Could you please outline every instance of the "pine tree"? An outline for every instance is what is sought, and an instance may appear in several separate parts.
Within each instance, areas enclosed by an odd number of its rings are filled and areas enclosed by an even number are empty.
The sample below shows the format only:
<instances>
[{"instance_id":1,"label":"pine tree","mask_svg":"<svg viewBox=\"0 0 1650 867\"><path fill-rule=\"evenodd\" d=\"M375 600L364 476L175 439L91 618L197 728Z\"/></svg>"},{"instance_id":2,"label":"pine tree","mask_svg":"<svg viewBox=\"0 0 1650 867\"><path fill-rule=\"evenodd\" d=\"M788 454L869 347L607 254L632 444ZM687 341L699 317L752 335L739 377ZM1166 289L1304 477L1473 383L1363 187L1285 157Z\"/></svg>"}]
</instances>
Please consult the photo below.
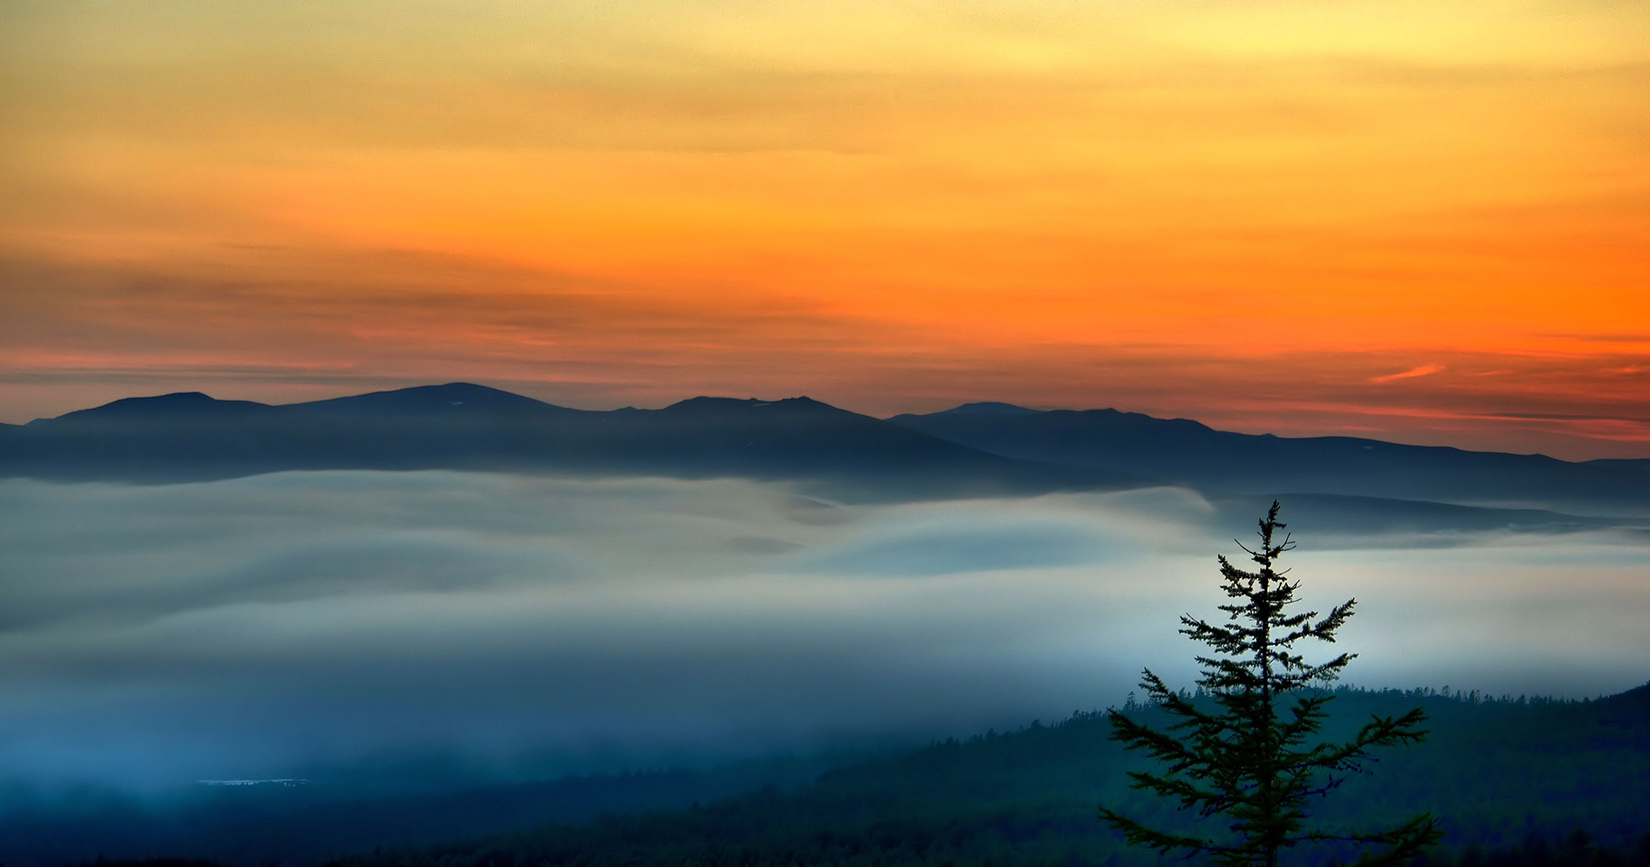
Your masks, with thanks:
<instances>
[{"instance_id":1,"label":"pine tree","mask_svg":"<svg viewBox=\"0 0 1650 867\"><path fill-rule=\"evenodd\" d=\"M1307 843L1334 841L1381 848L1363 856L1357 864L1403 864L1443 836L1430 813L1418 815L1398 827L1382 831L1333 833L1307 826L1307 806L1368 765L1370 748L1418 742L1426 736L1423 711L1417 708L1397 717L1373 716L1349 742L1312 742L1325 722L1332 695L1326 688L1357 655L1344 653L1315 665L1292 649L1305 638L1334 643L1336 632L1352 614L1356 599L1337 606L1320 619L1317 612L1288 613L1299 585L1276 567L1279 557L1296 547L1278 518L1279 504L1275 501L1259 526L1260 546L1255 550L1239 545L1260 568L1247 572L1218 557L1224 590L1232 603L1219 606L1229 617L1219 625L1184 615L1180 632L1212 648L1212 656L1196 656L1202 672L1197 682L1213 705L1173 691L1148 668L1140 681L1149 701L1177 720L1160 732L1116 710L1109 712L1113 738L1168 765L1162 773L1130 772L1132 787L1178 800L1181 809L1195 809L1205 818L1224 815L1229 833L1210 838L1156 830L1101 806L1100 816L1133 843L1167 854L1206 855L1216 864L1277 866L1280 852Z\"/></svg>"}]
</instances>

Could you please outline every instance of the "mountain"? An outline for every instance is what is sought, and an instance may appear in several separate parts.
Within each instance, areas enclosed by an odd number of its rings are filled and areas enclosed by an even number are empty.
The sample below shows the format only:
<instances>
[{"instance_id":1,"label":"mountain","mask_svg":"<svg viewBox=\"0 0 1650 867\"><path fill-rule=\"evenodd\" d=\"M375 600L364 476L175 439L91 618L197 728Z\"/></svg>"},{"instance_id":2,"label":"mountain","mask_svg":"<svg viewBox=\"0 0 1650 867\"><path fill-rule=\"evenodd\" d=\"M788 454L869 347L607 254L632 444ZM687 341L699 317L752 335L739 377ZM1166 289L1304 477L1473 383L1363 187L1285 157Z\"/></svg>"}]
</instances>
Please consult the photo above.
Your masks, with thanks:
<instances>
[{"instance_id":1,"label":"mountain","mask_svg":"<svg viewBox=\"0 0 1650 867\"><path fill-rule=\"evenodd\" d=\"M947 416L1006 415L1012 416L1037 415L1040 411L1002 402L974 402L960 405L951 409L938 412L933 415Z\"/></svg>"},{"instance_id":2,"label":"mountain","mask_svg":"<svg viewBox=\"0 0 1650 867\"><path fill-rule=\"evenodd\" d=\"M1650 460L1567 462L1547 457L1404 445L1349 437L1289 438L1218 431L1198 422L1108 410L1042 411L1001 403L973 403L936 413L879 420L803 397L772 401L698 396L658 410L587 411L565 408L477 384L449 383L279 406L217 399L195 392L123 400L23 425L0 425L0 477L165 482L226 478L285 470L354 469L397 470L440 469L597 475L657 475L682 478L734 477L800 481L843 499L893 499L1034 494L1168 484L1185 485L1241 512L1254 512L1253 501L1282 495L1330 525L1376 520L1390 526L1471 529L1512 526L1572 529L1599 524L1573 515L1650 517Z\"/></svg>"},{"instance_id":3,"label":"mountain","mask_svg":"<svg viewBox=\"0 0 1650 867\"><path fill-rule=\"evenodd\" d=\"M584 411L561 407L480 385L451 383L279 406L240 401L218 401L197 392L128 399L0 431L0 476L164 482L234 477L283 470L348 469L410 470L431 469L811 480L865 496L905 497L1019 494L1144 484L1139 476L1088 467L1067 467L1001 457L801 397L775 401L696 397L659 410Z\"/></svg>"},{"instance_id":4,"label":"mountain","mask_svg":"<svg viewBox=\"0 0 1650 867\"><path fill-rule=\"evenodd\" d=\"M1590 466L1615 471L1640 474L1650 477L1650 459L1601 459L1585 462Z\"/></svg>"},{"instance_id":5,"label":"mountain","mask_svg":"<svg viewBox=\"0 0 1650 867\"><path fill-rule=\"evenodd\" d=\"M579 412L494 388L466 383L451 383L444 385L422 386L290 405L290 409L311 415L339 418L393 418L407 420L502 418L539 415L571 415Z\"/></svg>"},{"instance_id":6,"label":"mountain","mask_svg":"<svg viewBox=\"0 0 1650 867\"><path fill-rule=\"evenodd\" d=\"M1193 420L1165 419L1109 409L1037 411L1003 404L972 404L933 414L895 416L892 424L1006 457L1132 473L1217 494L1328 494L1442 502L1468 505L1537 506L1599 514L1620 513L1650 515L1650 461L1567 462L1540 455L1520 455L1400 444L1352 437L1291 438L1219 431Z\"/></svg>"}]
</instances>

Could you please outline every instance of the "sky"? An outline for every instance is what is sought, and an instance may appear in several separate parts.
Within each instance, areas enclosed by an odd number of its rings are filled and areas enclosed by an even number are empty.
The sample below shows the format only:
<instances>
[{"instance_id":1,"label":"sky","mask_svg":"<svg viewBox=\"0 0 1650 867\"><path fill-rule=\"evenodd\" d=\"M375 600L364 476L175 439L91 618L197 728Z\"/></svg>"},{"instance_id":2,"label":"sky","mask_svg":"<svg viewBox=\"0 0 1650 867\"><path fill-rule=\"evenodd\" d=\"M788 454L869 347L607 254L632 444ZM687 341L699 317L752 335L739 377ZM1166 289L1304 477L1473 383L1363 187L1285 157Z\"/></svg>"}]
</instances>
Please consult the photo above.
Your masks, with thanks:
<instances>
[{"instance_id":1,"label":"sky","mask_svg":"<svg viewBox=\"0 0 1650 867\"><path fill-rule=\"evenodd\" d=\"M0 479L0 570L20 578L0 583L0 790L19 779L42 785L83 783L153 791L199 779L330 778L431 755L474 774L524 778L812 750L897 737L920 743L1121 704L1147 666L1178 687L1194 683L1196 644L1177 634L1180 614L1219 619L1217 553L1241 556L1233 537L1253 540L1254 511L1226 509L1184 489L995 500L846 505L806 498L789 485L736 480L574 479L439 472L299 472L206 483L140 486ZM1299 547L1285 556L1304 611L1359 600L1335 645L1301 645L1308 659L1358 652L1344 679L1356 685L1583 697L1619 692L1643 684L1650 633L1650 538L1642 529L1564 533L1383 530L1328 522L1319 510L1284 507Z\"/></svg>"},{"instance_id":2,"label":"sky","mask_svg":"<svg viewBox=\"0 0 1650 867\"><path fill-rule=\"evenodd\" d=\"M591 2L85 3L57 0L0 5L0 421L18 423L131 395L199 389L219 397L283 402L434 382L476 381L576 407L659 406L700 394L777 398L802 394L876 416L995 399L1039 407L1117 407L1252 432L1335 433L1582 458L1650 456L1650 39L1650 5L1606 0L1235 0L976 2Z\"/></svg>"}]
</instances>

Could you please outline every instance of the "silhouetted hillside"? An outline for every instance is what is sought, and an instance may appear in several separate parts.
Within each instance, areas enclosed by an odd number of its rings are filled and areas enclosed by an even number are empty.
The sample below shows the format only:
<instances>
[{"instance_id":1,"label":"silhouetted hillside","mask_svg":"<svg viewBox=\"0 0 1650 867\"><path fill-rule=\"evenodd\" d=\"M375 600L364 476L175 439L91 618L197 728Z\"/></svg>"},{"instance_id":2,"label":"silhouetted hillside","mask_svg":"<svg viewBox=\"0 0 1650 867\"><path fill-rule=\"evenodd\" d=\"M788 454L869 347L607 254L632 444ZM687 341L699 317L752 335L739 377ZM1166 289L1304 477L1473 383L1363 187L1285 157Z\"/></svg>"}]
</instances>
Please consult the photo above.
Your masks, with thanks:
<instances>
[{"instance_id":1,"label":"silhouetted hillside","mask_svg":"<svg viewBox=\"0 0 1650 867\"><path fill-rule=\"evenodd\" d=\"M247 864L290 863L354 849L339 867L418 865L461 867L732 865L1109 865L1158 864L1156 858L1128 850L1095 816L1101 802L1165 826L1192 821L1161 801L1127 789L1125 771L1144 761L1109 739L1110 727L1102 713L1077 713L1063 722L974 736L824 770L803 761L731 767L722 771L580 778L548 783L402 796L342 799L323 790L230 791L182 809L97 807L84 801L50 812L10 812L0 819L0 860L24 867L96 857L189 856ZM1314 819L1325 828L1382 825L1425 808L1438 814L1448 832L1438 863L1452 863L1469 848L1561 851L1577 831L1607 847L1626 850L1650 831L1650 689L1649 685L1601 700L1577 702L1410 691L1338 690L1326 736L1343 738L1372 714L1390 715L1418 705L1427 711L1432 735L1421 745L1384 751L1371 774L1354 777L1313 810ZM1129 709L1162 723L1153 707ZM423 845L442 835L455 842Z\"/></svg>"},{"instance_id":2,"label":"silhouetted hillside","mask_svg":"<svg viewBox=\"0 0 1650 867\"><path fill-rule=\"evenodd\" d=\"M792 479L837 483L893 496L943 496L1042 492L1143 483L1138 476L1088 468L1062 467L1003 458L803 398L772 401L696 398L659 410L579 411L480 386L456 383L281 406L215 400L199 393L128 399L7 430L0 437L0 474L61 479L116 479L151 482L222 478L282 470L325 469L436 469Z\"/></svg>"},{"instance_id":3,"label":"silhouetted hillside","mask_svg":"<svg viewBox=\"0 0 1650 867\"><path fill-rule=\"evenodd\" d=\"M825 773L817 783L788 791L770 789L687 810L603 819L589 825L553 827L522 836L354 856L338 863L352 867L419 865L514 867L521 865L739 865L743 867L802 864L871 865L1120 865L1161 863L1155 857L1126 849L1095 815L1102 801L1159 825L1173 826L1194 820L1156 799L1125 788L1124 771L1142 761L1112 743L1103 714L1078 714L1054 727L1034 724L1015 733L985 735ZM1426 808L1437 812L1449 834L1441 863L1470 848L1503 849L1541 840L1556 844L1579 831L1607 846L1626 849L1650 830L1650 717L1643 714L1648 687L1591 704L1343 689L1330 709L1342 736L1374 713L1389 715L1419 704L1429 712L1432 735L1424 744L1385 752L1372 774L1354 777L1315 808L1314 822L1325 829L1382 826ZM1292 864L1325 864L1333 851L1293 852Z\"/></svg>"},{"instance_id":4,"label":"silhouetted hillside","mask_svg":"<svg viewBox=\"0 0 1650 867\"><path fill-rule=\"evenodd\" d=\"M1001 404L972 404L933 414L895 416L891 423L1006 457L1129 472L1210 492L1255 494L1318 493L1471 504L1543 505L1572 511L1650 513L1649 461L1566 462L1540 455L1520 455L1407 445L1349 437L1290 438L1219 431L1193 420L1160 418L1108 409L1039 411Z\"/></svg>"},{"instance_id":5,"label":"silhouetted hillside","mask_svg":"<svg viewBox=\"0 0 1650 867\"><path fill-rule=\"evenodd\" d=\"M126 859L163 855L213 859L247 865L298 864L385 844L407 845L519 831L552 822L587 822L603 815L687 807L697 802L726 798L764 786L801 784L847 759L818 756L743 762L707 769L571 777L540 782L437 788L424 781L410 791L325 779L290 785L203 786L150 799L107 791L84 791L54 795L0 788L0 862L15 867L41 867L104 857Z\"/></svg>"},{"instance_id":6,"label":"silhouetted hillside","mask_svg":"<svg viewBox=\"0 0 1650 867\"><path fill-rule=\"evenodd\" d=\"M586 411L564 408L484 386L454 383L280 406L217 400L196 392L130 399L25 425L0 427L0 476L164 482L226 478L284 470L368 469L387 470L442 469L573 474L780 479L808 482L846 499L1020 495L1166 484L1189 485L1224 503L1285 495L1331 524L1378 514L1396 525L1443 519L1432 530L1514 526L1571 529L1602 524L1568 514L1650 516L1650 461L1565 462L1546 457L1411 446L1344 437L1290 438L1222 432L1189 420L1166 420L1111 410L1041 412L1005 404L972 404L929 415L874 419L803 397L772 401L700 397L657 410Z\"/></svg>"}]
</instances>

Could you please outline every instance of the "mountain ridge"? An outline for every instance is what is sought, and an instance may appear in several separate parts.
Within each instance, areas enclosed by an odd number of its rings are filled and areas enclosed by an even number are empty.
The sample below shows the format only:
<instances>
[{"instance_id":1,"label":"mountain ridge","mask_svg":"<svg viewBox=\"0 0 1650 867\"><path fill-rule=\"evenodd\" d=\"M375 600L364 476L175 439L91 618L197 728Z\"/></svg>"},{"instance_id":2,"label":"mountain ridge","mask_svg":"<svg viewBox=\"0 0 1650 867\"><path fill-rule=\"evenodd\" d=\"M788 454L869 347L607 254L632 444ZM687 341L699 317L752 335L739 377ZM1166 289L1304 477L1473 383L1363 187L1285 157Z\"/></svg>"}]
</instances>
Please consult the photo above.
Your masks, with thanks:
<instances>
[{"instance_id":1,"label":"mountain ridge","mask_svg":"<svg viewBox=\"0 0 1650 867\"><path fill-rule=\"evenodd\" d=\"M1650 516L1650 500L1637 462L1569 462L1548 456L1470 450L1449 446L1424 446L1345 436L1291 437L1222 431L1190 419L1159 419L1139 413L1102 409L959 414L951 412L894 415L888 422L1006 457L1115 470L1120 468L1169 483L1222 493L1294 492L1370 496L1516 508L1556 506L1594 512L1624 509Z\"/></svg>"},{"instance_id":2,"label":"mountain ridge","mask_svg":"<svg viewBox=\"0 0 1650 867\"><path fill-rule=\"evenodd\" d=\"M1037 410L1000 402L967 403L941 412L878 419L802 396L772 400L698 395L658 409L583 410L565 407L483 385L453 382L281 405L216 399L197 391L128 398L23 425L0 427L0 476L157 482L205 480L288 470L359 469L390 470L436 469L798 480L830 487L843 497L900 498L1018 495L1165 485L1186 486L1215 497L1251 497L1293 493L1441 503L1498 510L1545 510L1582 516L1650 518L1650 460L1568 462L1549 457L1402 444L1354 437L1282 437L1221 431L1200 422L1115 410Z\"/></svg>"},{"instance_id":3,"label":"mountain ridge","mask_svg":"<svg viewBox=\"0 0 1650 867\"><path fill-rule=\"evenodd\" d=\"M281 405L216 400L196 391L125 399L0 432L0 476L152 482L196 481L288 470L355 469L396 470L433 469L800 480L836 487L842 494L877 497L988 496L1143 485L1151 482L1134 474L1013 459L988 453L801 396L774 401L713 397L690 398L660 409L578 410L471 383L450 383Z\"/></svg>"}]
</instances>

